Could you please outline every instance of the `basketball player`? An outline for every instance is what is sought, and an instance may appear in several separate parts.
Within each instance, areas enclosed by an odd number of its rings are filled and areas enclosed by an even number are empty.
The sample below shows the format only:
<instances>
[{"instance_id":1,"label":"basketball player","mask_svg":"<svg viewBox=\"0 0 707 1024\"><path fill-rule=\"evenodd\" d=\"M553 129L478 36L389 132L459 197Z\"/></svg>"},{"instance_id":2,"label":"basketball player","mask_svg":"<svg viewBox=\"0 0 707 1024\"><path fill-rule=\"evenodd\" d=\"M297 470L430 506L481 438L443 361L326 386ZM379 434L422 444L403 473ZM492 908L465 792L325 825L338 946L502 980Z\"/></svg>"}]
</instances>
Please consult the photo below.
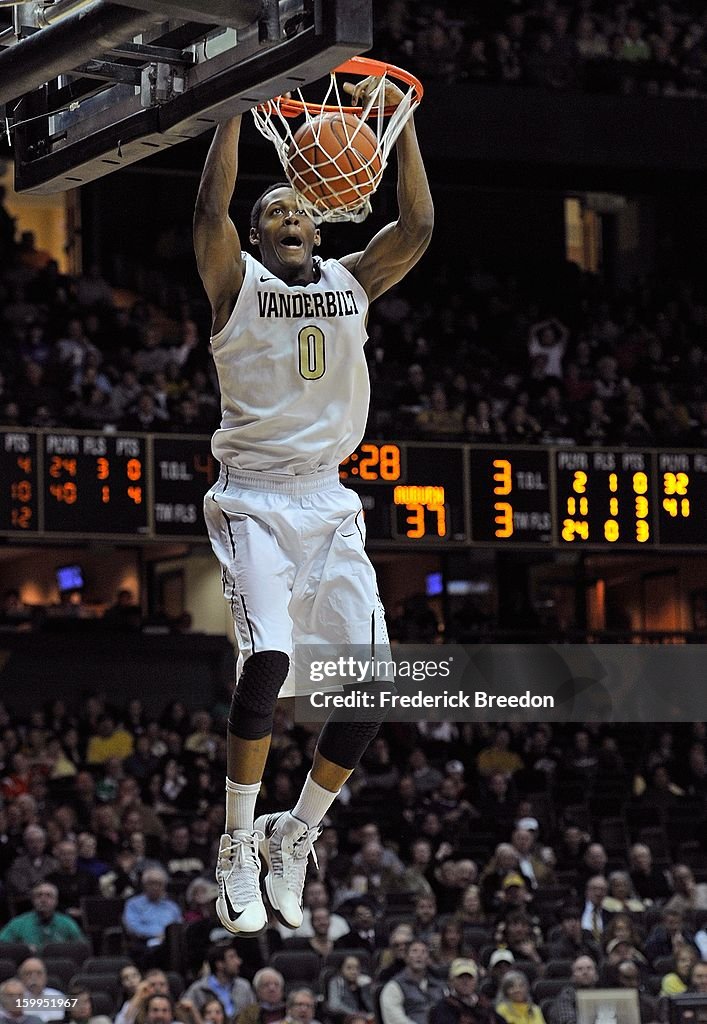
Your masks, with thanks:
<instances>
[{"instance_id":1,"label":"basketball player","mask_svg":"<svg viewBox=\"0 0 707 1024\"><path fill-rule=\"evenodd\" d=\"M259 252L259 259L242 251L239 236L229 217L229 205L236 183L240 116L218 126L202 174L195 211L194 238L198 268L213 311L211 343L222 395L222 422L213 439L213 452L221 464L220 478L205 497L205 516L213 548L221 563L224 592L233 613L243 667L235 688L228 726L225 834L221 837L216 877L219 887L216 909L222 924L234 934L257 935L267 924L259 880L261 856L266 866L265 893L279 921L294 929L302 923L302 894L307 864L321 821L379 727L380 720L349 722L327 720L320 735L313 765L294 808L254 820L255 808L270 744L274 708L278 697L295 695L290 660L295 643L387 644L387 634L373 569L364 550L361 504L356 494L338 483L338 465L363 438L369 403L369 380L363 351L368 304L399 281L417 263L430 241L434 210L411 118L397 140L399 216L373 238L364 251L326 262L313 254L321 235L289 185L275 184L266 189L252 209L249 241ZM364 103L377 79L344 85L354 104ZM386 84L385 105L397 105L403 96L394 84Z\"/></svg>"}]
</instances>

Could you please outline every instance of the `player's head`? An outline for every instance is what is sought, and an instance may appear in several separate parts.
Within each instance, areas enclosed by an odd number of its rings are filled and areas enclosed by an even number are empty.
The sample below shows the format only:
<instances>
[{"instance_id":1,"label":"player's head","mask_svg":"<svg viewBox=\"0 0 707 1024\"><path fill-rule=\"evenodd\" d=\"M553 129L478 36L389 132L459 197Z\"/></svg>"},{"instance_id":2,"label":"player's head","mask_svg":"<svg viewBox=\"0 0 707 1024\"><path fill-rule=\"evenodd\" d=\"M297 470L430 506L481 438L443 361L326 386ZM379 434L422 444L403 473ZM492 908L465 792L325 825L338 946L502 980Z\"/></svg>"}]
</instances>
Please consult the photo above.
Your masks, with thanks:
<instances>
[{"instance_id":1,"label":"player's head","mask_svg":"<svg viewBox=\"0 0 707 1024\"><path fill-rule=\"evenodd\" d=\"M251 210L250 221L250 226L251 230L257 230L259 225L260 217L264 203L269 194L277 189L286 188L290 188L289 182L281 181L269 185L256 200Z\"/></svg>"},{"instance_id":2,"label":"player's head","mask_svg":"<svg viewBox=\"0 0 707 1024\"><path fill-rule=\"evenodd\" d=\"M311 266L312 251L320 242L319 230L302 206L301 201L289 184L279 184L265 191L255 204L251 217L250 242L259 248L261 260L267 268L280 276L285 276L304 267Z\"/></svg>"}]
</instances>

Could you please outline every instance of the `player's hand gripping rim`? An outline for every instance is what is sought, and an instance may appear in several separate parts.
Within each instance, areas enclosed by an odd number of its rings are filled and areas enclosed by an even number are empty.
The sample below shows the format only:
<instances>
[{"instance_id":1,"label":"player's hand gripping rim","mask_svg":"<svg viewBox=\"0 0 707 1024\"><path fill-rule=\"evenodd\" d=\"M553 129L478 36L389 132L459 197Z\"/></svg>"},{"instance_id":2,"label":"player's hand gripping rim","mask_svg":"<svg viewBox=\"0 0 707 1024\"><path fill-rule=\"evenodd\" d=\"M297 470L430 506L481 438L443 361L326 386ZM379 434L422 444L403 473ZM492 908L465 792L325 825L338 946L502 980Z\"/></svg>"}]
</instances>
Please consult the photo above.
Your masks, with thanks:
<instances>
[{"instance_id":1,"label":"player's hand gripping rim","mask_svg":"<svg viewBox=\"0 0 707 1024\"><path fill-rule=\"evenodd\" d=\"M352 105L364 107L369 103L380 82L380 76L371 75L357 83L343 82L343 91L352 99ZM385 82L383 103L385 107L397 107L404 98L404 94L393 82L386 78Z\"/></svg>"}]
</instances>

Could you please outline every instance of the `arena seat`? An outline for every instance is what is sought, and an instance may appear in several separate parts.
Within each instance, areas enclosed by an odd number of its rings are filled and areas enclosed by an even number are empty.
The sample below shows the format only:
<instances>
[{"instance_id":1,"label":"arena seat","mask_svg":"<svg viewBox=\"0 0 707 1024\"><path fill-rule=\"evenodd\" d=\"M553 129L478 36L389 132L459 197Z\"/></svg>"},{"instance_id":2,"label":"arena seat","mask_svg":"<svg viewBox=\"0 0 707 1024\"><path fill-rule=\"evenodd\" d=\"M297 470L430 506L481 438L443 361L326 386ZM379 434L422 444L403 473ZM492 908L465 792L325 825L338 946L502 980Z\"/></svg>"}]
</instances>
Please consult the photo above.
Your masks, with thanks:
<instances>
[{"instance_id":1,"label":"arena seat","mask_svg":"<svg viewBox=\"0 0 707 1024\"><path fill-rule=\"evenodd\" d=\"M86 942L72 941L65 941L61 942L54 942L48 943L42 947L42 954L43 958L63 958L71 960L75 965L74 971L78 970L82 965L91 952L91 948Z\"/></svg>"},{"instance_id":2,"label":"arena seat","mask_svg":"<svg viewBox=\"0 0 707 1024\"><path fill-rule=\"evenodd\" d=\"M124 900L117 898L91 897L82 897L80 905L85 933L91 938L94 954L98 955L110 949L114 952L122 952L124 944L124 932L122 926L122 917L124 906Z\"/></svg>"},{"instance_id":3,"label":"arena seat","mask_svg":"<svg viewBox=\"0 0 707 1024\"><path fill-rule=\"evenodd\" d=\"M187 925L181 921L168 925L165 931L164 947L166 951L168 965L174 972L187 973L187 950L185 938Z\"/></svg>"},{"instance_id":4,"label":"arena seat","mask_svg":"<svg viewBox=\"0 0 707 1024\"><path fill-rule=\"evenodd\" d=\"M14 960L4 957L0 958L0 982L16 976L17 966Z\"/></svg>"},{"instance_id":5,"label":"arena seat","mask_svg":"<svg viewBox=\"0 0 707 1024\"><path fill-rule=\"evenodd\" d=\"M563 978L543 978L534 982L532 986L532 991L534 999L538 1002L546 998L552 997L554 999L559 993L568 983L567 979Z\"/></svg>"},{"instance_id":6,"label":"arena seat","mask_svg":"<svg viewBox=\"0 0 707 1024\"><path fill-rule=\"evenodd\" d=\"M113 999L108 993L101 991L94 991L90 993L93 1012L93 1016L105 1015L111 1018L116 1011Z\"/></svg>"},{"instance_id":7,"label":"arena seat","mask_svg":"<svg viewBox=\"0 0 707 1024\"><path fill-rule=\"evenodd\" d=\"M119 973L122 968L132 964L133 962L129 957L121 955L119 956L105 955L107 956L95 956L89 957L82 963L82 971L88 973L107 973L113 971Z\"/></svg>"},{"instance_id":8,"label":"arena seat","mask_svg":"<svg viewBox=\"0 0 707 1024\"><path fill-rule=\"evenodd\" d=\"M556 959L551 959L546 963L545 972L545 977L550 979L559 978L570 978L573 960L565 958L558 958Z\"/></svg>"},{"instance_id":9,"label":"arena seat","mask_svg":"<svg viewBox=\"0 0 707 1024\"><path fill-rule=\"evenodd\" d=\"M59 981L58 988L65 993L70 980L77 971L77 963L72 959L67 957L53 956L47 956L44 952L42 958L45 965L48 977L53 977Z\"/></svg>"},{"instance_id":10,"label":"arena seat","mask_svg":"<svg viewBox=\"0 0 707 1024\"><path fill-rule=\"evenodd\" d=\"M121 994L120 982L117 973L97 973L80 971L76 973L70 980L70 986L80 986L88 990L92 995L96 992L105 993L112 1001L113 1009L111 1015L117 1011Z\"/></svg>"},{"instance_id":11,"label":"arena seat","mask_svg":"<svg viewBox=\"0 0 707 1024\"><path fill-rule=\"evenodd\" d=\"M298 951L281 951L274 954L270 960L270 966L282 974L287 985L293 982L312 984L317 980L320 971L321 961L316 952Z\"/></svg>"},{"instance_id":12,"label":"arena seat","mask_svg":"<svg viewBox=\"0 0 707 1024\"><path fill-rule=\"evenodd\" d=\"M513 965L513 969L520 971L526 976L531 984L537 979L540 967L535 961L527 960L517 960Z\"/></svg>"},{"instance_id":13,"label":"arena seat","mask_svg":"<svg viewBox=\"0 0 707 1024\"><path fill-rule=\"evenodd\" d=\"M26 943L18 942L0 942L0 957L13 960L17 965L28 957L32 955L32 951Z\"/></svg>"}]
</instances>

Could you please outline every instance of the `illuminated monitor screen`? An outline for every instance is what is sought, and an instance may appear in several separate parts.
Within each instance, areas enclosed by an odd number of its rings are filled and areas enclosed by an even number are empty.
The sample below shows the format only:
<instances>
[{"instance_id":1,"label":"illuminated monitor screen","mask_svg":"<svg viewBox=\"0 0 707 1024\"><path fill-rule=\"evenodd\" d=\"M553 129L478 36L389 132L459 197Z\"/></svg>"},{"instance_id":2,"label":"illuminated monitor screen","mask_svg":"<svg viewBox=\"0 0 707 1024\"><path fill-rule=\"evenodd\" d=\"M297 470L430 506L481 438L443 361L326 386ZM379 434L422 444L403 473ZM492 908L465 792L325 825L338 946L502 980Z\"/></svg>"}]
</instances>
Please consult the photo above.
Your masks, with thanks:
<instances>
[{"instance_id":1,"label":"illuminated monitor screen","mask_svg":"<svg viewBox=\"0 0 707 1024\"><path fill-rule=\"evenodd\" d=\"M83 589L84 585L84 579L82 567L76 564L57 567L56 572L56 578L59 591L63 592Z\"/></svg>"}]
</instances>

